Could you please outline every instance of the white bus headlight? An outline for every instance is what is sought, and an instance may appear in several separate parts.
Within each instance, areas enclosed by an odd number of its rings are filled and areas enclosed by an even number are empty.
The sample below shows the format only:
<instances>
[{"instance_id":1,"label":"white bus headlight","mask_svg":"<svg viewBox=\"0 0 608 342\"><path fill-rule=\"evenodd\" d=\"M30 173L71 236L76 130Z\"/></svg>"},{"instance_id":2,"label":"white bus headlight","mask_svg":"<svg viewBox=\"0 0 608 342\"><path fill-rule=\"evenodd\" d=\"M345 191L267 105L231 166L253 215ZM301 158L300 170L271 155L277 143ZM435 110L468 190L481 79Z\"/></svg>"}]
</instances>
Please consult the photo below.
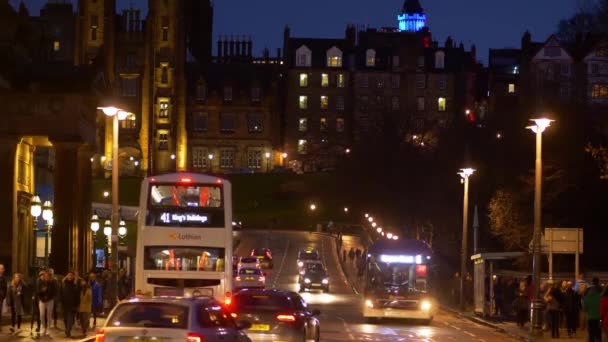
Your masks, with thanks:
<instances>
[{"instance_id":1,"label":"white bus headlight","mask_svg":"<svg viewBox=\"0 0 608 342\"><path fill-rule=\"evenodd\" d=\"M308 284L312 282L311 281L309 278L305 278L304 281L307 285Z\"/></svg>"},{"instance_id":2,"label":"white bus headlight","mask_svg":"<svg viewBox=\"0 0 608 342\"><path fill-rule=\"evenodd\" d=\"M297 263L299 267L303 267L304 263L302 261L298 261L298 263Z\"/></svg>"},{"instance_id":3,"label":"white bus headlight","mask_svg":"<svg viewBox=\"0 0 608 342\"><path fill-rule=\"evenodd\" d=\"M366 303L365 301L367 307L372 308L373 308L373 304L372 300L368 299L367 298Z\"/></svg>"},{"instance_id":4,"label":"white bus headlight","mask_svg":"<svg viewBox=\"0 0 608 342\"><path fill-rule=\"evenodd\" d=\"M324 284L328 284L329 282L330 281L326 278L322 280L323 285Z\"/></svg>"},{"instance_id":5,"label":"white bus headlight","mask_svg":"<svg viewBox=\"0 0 608 342\"><path fill-rule=\"evenodd\" d=\"M423 300L420 307L422 311L428 311L430 310L432 306L431 302L427 300Z\"/></svg>"}]
</instances>

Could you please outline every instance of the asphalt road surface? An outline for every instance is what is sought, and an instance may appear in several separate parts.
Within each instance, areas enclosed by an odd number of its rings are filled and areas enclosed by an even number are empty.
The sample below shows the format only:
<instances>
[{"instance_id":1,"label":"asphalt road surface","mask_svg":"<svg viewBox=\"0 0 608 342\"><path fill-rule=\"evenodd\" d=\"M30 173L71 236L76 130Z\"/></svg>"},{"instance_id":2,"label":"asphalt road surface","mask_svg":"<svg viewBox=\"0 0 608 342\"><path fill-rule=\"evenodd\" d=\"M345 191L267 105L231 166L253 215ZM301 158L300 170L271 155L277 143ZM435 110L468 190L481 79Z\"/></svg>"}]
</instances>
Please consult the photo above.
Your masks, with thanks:
<instances>
[{"instance_id":1,"label":"asphalt road surface","mask_svg":"<svg viewBox=\"0 0 608 342\"><path fill-rule=\"evenodd\" d=\"M440 312L429 326L421 325L417 322L407 322L396 320L388 320L375 324L367 324L362 316L362 297L354 292L341 270L332 237L322 234L303 232L271 231L243 231L240 244L235 254L239 256L248 255L252 249L266 247L272 250L274 262L274 270L268 270L267 287L298 291L297 277L298 271L296 262L298 250L305 247L315 247L319 252L330 274L330 293L308 292L301 294L311 307L321 310L321 341L389 341L393 342L402 341L456 341L460 342L469 341L516 341L511 338L490 328L456 316L446 312Z\"/></svg>"}]
</instances>

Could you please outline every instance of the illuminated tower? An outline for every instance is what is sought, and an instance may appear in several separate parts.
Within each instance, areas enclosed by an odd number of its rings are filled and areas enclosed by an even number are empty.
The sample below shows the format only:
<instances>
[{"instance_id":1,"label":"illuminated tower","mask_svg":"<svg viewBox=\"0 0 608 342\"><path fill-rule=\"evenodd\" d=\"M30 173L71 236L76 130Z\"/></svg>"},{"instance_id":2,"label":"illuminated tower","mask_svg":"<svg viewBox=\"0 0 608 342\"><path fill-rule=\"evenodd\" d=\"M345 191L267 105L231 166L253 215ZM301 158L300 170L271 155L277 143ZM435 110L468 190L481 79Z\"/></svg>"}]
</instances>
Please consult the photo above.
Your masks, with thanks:
<instances>
[{"instance_id":1,"label":"illuminated tower","mask_svg":"<svg viewBox=\"0 0 608 342\"><path fill-rule=\"evenodd\" d=\"M399 29L400 32L417 32L426 26L426 15L418 0L405 0L402 9L402 13L398 15Z\"/></svg>"}]
</instances>

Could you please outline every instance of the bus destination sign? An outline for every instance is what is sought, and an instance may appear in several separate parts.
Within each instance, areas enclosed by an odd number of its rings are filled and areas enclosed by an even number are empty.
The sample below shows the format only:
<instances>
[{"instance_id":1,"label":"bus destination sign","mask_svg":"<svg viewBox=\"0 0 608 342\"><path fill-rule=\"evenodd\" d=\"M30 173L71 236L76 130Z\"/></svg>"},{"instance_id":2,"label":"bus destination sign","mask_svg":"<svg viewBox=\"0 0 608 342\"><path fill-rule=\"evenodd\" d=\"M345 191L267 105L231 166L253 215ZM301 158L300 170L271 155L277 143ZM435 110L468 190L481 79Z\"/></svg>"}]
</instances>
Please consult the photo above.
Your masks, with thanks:
<instances>
[{"instance_id":1,"label":"bus destination sign","mask_svg":"<svg viewBox=\"0 0 608 342\"><path fill-rule=\"evenodd\" d=\"M160 219L164 224L187 223L206 223L208 220L208 216L204 215L197 214L183 213L172 213L164 212L160 214Z\"/></svg>"}]
</instances>

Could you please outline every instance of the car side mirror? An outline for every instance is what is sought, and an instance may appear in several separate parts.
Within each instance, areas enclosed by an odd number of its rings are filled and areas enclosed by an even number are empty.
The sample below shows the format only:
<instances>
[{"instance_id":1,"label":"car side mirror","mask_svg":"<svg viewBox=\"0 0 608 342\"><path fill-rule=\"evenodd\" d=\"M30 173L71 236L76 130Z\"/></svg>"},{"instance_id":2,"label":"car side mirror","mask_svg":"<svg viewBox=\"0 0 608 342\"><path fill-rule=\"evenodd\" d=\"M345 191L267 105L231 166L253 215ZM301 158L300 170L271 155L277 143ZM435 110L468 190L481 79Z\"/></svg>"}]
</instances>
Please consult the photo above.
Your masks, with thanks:
<instances>
[{"instance_id":1,"label":"car side mirror","mask_svg":"<svg viewBox=\"0 0 608 342\"><path fill-rule=\"evenodd\" d=\"M245 330L251 328L252 324L250 321L244 320L240 320L236 322L236 325L239 330Z\"/></svg>"},{"instance_id":2,"label":"car side mirror","mask_svg":"<svg viewBox=\"0 0 608 342\"><path fill-rule=\"evenodd\" d=\"M319 309L315 309L313 310L312 311L312 315L315 316L319 316L321 313Z\"/></svg>"}]
</instances>

